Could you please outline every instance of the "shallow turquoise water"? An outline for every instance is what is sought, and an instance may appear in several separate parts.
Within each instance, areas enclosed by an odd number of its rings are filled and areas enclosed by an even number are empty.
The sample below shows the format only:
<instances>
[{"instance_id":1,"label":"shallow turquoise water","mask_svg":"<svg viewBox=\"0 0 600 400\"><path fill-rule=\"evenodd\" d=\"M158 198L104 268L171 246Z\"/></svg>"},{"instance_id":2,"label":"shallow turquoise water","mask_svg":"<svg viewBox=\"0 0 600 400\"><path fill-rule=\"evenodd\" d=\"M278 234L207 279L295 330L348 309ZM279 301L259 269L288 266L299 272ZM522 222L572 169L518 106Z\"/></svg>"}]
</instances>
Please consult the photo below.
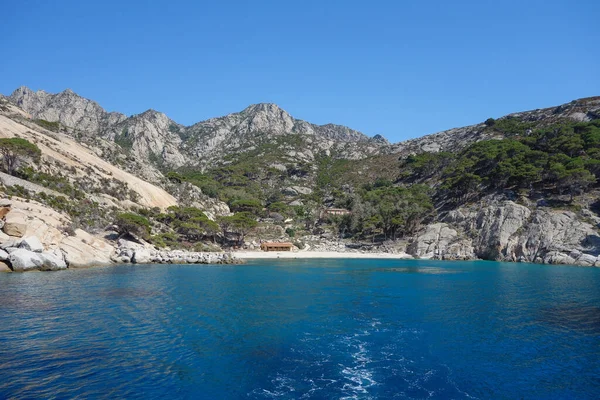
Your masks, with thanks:
<instances>
[{"instance_id":1,"label":"shallow turquoise water","mask_svg":"<svg viewBox=\"0 0 600 400\"><path fill-rule=\"evenodd\" d=\"M248 399L413 398L600 399L600 269L485 262L456 262L369 260L256 261L242 266L125 266L46 273L0 274L0 398L164 398Z\"/></svg>"}]
</instances>

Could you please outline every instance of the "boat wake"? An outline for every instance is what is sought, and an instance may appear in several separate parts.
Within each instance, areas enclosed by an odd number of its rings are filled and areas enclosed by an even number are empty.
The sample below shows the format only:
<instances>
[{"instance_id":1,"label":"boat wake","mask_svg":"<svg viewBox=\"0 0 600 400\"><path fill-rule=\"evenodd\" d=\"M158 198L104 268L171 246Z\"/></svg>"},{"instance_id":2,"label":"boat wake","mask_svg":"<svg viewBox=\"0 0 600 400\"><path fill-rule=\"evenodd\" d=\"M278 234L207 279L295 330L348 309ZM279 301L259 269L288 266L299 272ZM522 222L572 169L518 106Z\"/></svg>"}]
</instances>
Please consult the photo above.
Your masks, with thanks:
<instances>
[{"instance_id":1,"label":"boat wake","mask_svg":"<svg viewBox=\"0 0 600 400\"><path fill-rule=\"evenodd\" d=\"M419 349L423 349L423 333L417 330L385 328L378 319L362 321L360 329L349 335L318 336L313 334L305 333L299 342L281 362L278 370L265 380L266 386L247 393L250 398L290 399L295 398L309 399L316 398L364 399L399 398L406 399L473 398L463 391L452 381L450 368L438 362L437 365L429 354L419 354Z\"/></svg>"}]
</instances>

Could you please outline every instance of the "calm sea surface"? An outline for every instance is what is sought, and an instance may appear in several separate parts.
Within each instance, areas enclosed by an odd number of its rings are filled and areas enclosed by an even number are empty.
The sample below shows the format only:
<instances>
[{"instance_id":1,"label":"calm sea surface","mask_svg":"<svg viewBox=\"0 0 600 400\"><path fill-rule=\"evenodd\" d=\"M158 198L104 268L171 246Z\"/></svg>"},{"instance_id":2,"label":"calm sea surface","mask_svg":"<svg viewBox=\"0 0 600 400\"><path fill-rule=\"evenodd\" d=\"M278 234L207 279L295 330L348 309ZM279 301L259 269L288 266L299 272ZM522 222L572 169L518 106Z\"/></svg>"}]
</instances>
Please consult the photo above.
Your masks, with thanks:
<instances>
[{"instance_id":1,"label":"calm sea surface","mask_svg":"<svg viewBox=\"0 0 600 400\"><path fill-rule=\"evenodd\" d=\"M242 266L124 266L46 273L0 274L0 398L76 398L304 399L461 399L468 398L491 399L600 399L600 269L485 262L454 262L371 260L256 261Z\"/></svg>"}]
</instances>

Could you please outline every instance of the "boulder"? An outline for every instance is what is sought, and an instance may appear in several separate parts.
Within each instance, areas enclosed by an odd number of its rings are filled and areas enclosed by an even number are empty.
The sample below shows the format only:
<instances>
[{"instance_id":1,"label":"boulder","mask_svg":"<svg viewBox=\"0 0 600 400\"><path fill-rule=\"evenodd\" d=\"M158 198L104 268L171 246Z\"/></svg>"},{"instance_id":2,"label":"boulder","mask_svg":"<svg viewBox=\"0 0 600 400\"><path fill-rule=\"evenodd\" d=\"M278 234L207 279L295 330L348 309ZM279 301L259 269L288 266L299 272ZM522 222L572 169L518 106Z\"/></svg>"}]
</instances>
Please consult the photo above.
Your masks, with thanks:
<instances>
[{"instance_id":1,"label":"boulder","mask_svg":"<svg viewBox=\"0 0 600 400\"><path fill-rule=\"evenodd\" d=\"M56 252L49 252L41 253L40 256L42 260L42 265L41 270L48 271L52 271L66 269L67 265L61 252L60 251Z\"/></svg>"},{"instance_id":2,"label":"boulder","mask_svg":"<svg viewBox=\"0 0 600 400\"><path fill-rule=\"evenodd\" d=\"M41 256L40 253L36 253L25 249L17 249L11 252L9 256L9 262L12 267L13 271L21 272L25 271L34 270L38 270L42 268L44 261Z\"/></svg>"},{"instance_id":3,"label":"boulder","mask_svg":"<svg viewBox=\"0 0 600 400\"><path fill-rule=\"evenodd\" d=\"M33 236L37 237L44 246L46 248L56 247L61 242L64 237L63 233L55 227L54 227L43 221L37 218L34 218L29 220L25 231L23 237Z\"/></svg>"},{"instance_id":4,"label":"boulder","mask_svg":"<svg viewBox=\"0 0 600 400\"><path fill-rule=\"evenodd\" d=\"M19 248L22 248L31 251L41 253L44 249L43 245L42 244L39 239L35 236L29 236L31 237L26 237L22 239L21 243L19 244Z\"/></svg>"},{"instance_id":5,"label":"boulder","mask_svg":"<svg viewBox=\"0 0 600 400\"><path fill-rule=\"evenodd\" d=\"M18 248L21 242L21 239L14 238L10 238L10 239L0 244L0 249L2 249L6 250L10 248Z\"/></svg>"},{"instance_id":6,"label":"boulder","mask_svg":"<svg viewBox=\"0 0 600 400\"><path fill-rule=\"evenodd\" d=\"M309 195L312 194L313 190L307 187L299 186L293 186L292 189L298 193L305 195Z\"/></svg>"},{"instance_id":7,"label":"boulder","mask_svg":"<svg viewBox=\"0 0 600 400\"><path fill-rule=\"evenodd\" d=\"M298 191L294 189L296 188L290 187L286 187L281 190L282 194L286 196L290 196L293 197L298 195Z\"/></svg>"},{"instance_id":8,"label":"boulder","mask_svg":"<svg viewBox=\"0 0 600 400\"><path fill-rule=\"evenodd\" d=\"M7 241L11 239L11 237L2 231L0 231L0 243L5 243Z\"/></svg>"},{"instance_id":9,"label":"boulder","mask_svg":"<svg viewBox=\"0 0 600 400\"><path fill-rule=\"evenodd\" d=\"M6 261L0 261L0 272L12 272L12 270L9 265Z\"/></svg>"},{"instance_id":10,"label":"boulder","mask_svg":"<svg viewBox=\"0 0 600 400\"><path fill-rule=\"evenodd\" d=\"M0 249L0 261L4 261L8 260L9 254L9 253L4 250Z\"/></svg>"},{"instance_id":11,"label":"boulder","mask_svg":"<svg viewBox=\"0 0 600 400\"><path fill-rule=\"evenodd\" d=\"M118 248L123 249L141 249L145 248L144 244L142 244L140 239L140 243L124 239L125 238L119 238L117 242L117 244Z\"/></svg>"},{"instance_id":12,"label":"boulder","mask_svg":"<svg viewBox=\"0 0 600 400\"><path fill-rule=\"evenodd\" d=\"M542 258L543 263L548 264L567 264L571 265L576 264L576 260L567 254L557 251L551 251L546 253L543 259Z\"/></svg>"},{"instance_id":13,"label":"boulder","mask_svg":"<svg viewBox=\"0 0 600 400\"><path fill-rule=\"evenodd\" d=\"M597 258L597 257L587 254L583 254L578 257L576 261L578 265L587 266L594 266L596 262Z\"/></svg>"},{"instance_id":14,"label":"boulder","mask_svg":"<svg viewBox=\"0 0 600 400\"><path fill-rule=\"evenodd\" d=\"M150 263L151 261L151 256L150 252L146 249L138 249L133 252L133 256L131 258L131 262L134 263L141 264Z\"/></svg>"},{"instance_id":15,"label":"boulder","mask_svg":"<svg viewBox=\"0 0 600 400\"><path fill-rule=\"evenodd\" d=\"M287 168L285 165L278 163L272 163L271 165L270 163L268 167L275 169L281 172L287 172Z\"/></svg>"},{"instance_id":16,"label":"boulder","mask_svg":"<svg viewBox=\"0 0 600 400\"><path fill-rule=\"evenodd\" d=\"M70 236L63 239L59 246L60 250L65 254L66 261L69 267L85 267L101 265L107 265L112 263L111 257L115 252L115 248L105 241L95 237L80 229L76 229L75 236Z\"/></svg>"},{"instance_id":17,"label":"boulder","mask_svg":"<svg viewBox=\"0 0 600 400\"><path fill-rule=\"evenodd\" d=\"M8 235L18 237L22 237L25 233L27 229L28 224L28 220L27 215L24 211L20 210L13 210L5 216L5 223L3 229L4 233Z\"/></svg>"},{"instance_id":18,"label":"boulder","mask_svg":"<svg viewBox=\"0 0 600 400\"><path fill-rule=\"evenodd\" d=\"M4 218L11 210L11 207L9 206L0 206L0 218Z\"/></svg>"}]
</instances>

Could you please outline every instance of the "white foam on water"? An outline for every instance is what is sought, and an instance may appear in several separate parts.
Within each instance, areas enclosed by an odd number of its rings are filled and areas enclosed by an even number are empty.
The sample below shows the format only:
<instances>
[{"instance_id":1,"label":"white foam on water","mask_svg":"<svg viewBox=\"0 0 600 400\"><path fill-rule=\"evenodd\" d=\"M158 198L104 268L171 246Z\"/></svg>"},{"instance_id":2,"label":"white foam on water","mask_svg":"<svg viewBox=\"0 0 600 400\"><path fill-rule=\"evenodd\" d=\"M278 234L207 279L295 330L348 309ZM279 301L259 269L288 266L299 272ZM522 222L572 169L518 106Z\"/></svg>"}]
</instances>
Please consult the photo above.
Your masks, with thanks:
<instances>
[{"instance_id":1,"label":"white foam on water","mask_svg":"<svg viewBox=\"0 0 600 400\"><path fill-rule=\"evenodd\" d=\"M411 348L421 342L423 331L418 329L397 329L392 337L387 337L388 330L377 318L362 320L354 333L333 337L322 337L305 333L299 341L305 345L291 349L292 357L286 360L292 367L271 376L269 388L256 389L248 395L255 398L299 398L303 399L322 398L355 399L374 399L378 397L383 381L392 378L401 383L396 394L402 398L442 398L450 396L456 398L475 398L460 389L453 380L450 368L443 364L433 363L426 354L411 360ZM445 387L437 387L437 382L445 382ZM387 341L380 345L382 337Z\"/></svg>"},{"instance_id":2,"label":"white foam on water","mask_svg":"<svg viewBox=\"0 0 600 400\"><path fill-rule=\"evenodd\" d=\"M371 335L371 330L367 329L353 335L344 337L341 341L344 346L350 348L349 353L352 359L351 365L340 365L342 375L346 381L342 386L342 390L346 396L341 399L348 399L357 398L358 394L362 398L372 398L369 396L364 396L370 393L368 389L379 384L374 378L375 370L368 365L373 361L368 348L368 342L363 339ZM368 323L373 329L380 325L380 321L373 319Z\"/></svg>"}]
</instances>

